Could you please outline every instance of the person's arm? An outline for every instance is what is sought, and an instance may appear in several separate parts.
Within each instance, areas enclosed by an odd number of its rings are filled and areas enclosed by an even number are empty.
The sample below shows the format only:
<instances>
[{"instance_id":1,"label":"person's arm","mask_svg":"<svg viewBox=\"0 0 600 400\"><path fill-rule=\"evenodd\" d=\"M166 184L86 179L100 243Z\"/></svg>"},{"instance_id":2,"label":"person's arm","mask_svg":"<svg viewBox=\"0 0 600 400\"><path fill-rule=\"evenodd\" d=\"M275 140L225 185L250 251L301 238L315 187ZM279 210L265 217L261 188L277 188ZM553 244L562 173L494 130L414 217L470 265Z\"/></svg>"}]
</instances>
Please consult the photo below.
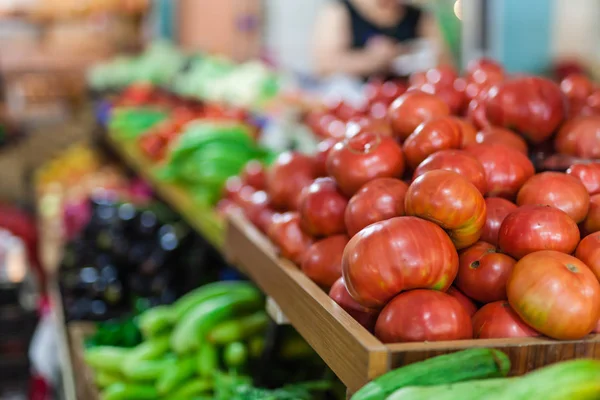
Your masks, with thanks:
<instances>
[{"instance_id":1,"label":"person's arm","mask_svg":"<svg viewBox=\"0 0 600 400\"><path fill-rule=\"evenodd\" d=\"M314 42L314 54L317 73L323 76L338 73L353 75L364 76L379 72L387 68L398 52L394 43L386 39L377 40L362 50L351 50L351 31L348 13L341 4L333 3L328 3L323 9L319 15L316 22Z\"/></svg>"},{"instance_id":2,"label":"person's arm","mask_svg":"<svg viewBox=\"0 0 600 400\"><path fill-rule=\"evenodd\" d=\"M419 37L426 39L433 43L438 52L438 64L443 65L454 65L454 62L444 38L440 30L437 22L434 16L429 13L424 13L419 22L418 31Z\"/></svg>"}]
</instances>

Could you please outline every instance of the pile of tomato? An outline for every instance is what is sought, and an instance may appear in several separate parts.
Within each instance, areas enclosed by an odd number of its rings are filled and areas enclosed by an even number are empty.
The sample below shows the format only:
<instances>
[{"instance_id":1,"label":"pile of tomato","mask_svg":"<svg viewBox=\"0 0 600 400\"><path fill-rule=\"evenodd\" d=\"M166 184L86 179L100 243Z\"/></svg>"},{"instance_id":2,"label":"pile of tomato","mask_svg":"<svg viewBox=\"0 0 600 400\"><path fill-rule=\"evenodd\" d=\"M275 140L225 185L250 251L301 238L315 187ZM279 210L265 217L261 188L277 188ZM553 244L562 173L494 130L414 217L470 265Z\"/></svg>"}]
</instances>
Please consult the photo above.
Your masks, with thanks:
<instances>
[{"instance_id":1,"label":"pile of tomato","mask_svg":"<svg viewBox=\"0 0 600 400\"><path fill-rule=\"evenodd\" d=\"M509 76L500 64L486 58L472 62L463 77L449 67L442 67L412 76L407 85L397 82L372 82L367 85L365 106L358 110L342 102L312 111L306 117L306 123L323 139L315 155L285 152L268 168L251 162L241 176L229 179L219 208L240 207L248 218L274 242L282 256L296 263L309 278L329 292L331 298L383 342L404 342L542 336L558 339L579 339L600 328L600 89L582 75L572 75L559 82L536 76ZM540 152L567 162L562 171L545 171L531 161Z\"/></svg>"}]
</instances>

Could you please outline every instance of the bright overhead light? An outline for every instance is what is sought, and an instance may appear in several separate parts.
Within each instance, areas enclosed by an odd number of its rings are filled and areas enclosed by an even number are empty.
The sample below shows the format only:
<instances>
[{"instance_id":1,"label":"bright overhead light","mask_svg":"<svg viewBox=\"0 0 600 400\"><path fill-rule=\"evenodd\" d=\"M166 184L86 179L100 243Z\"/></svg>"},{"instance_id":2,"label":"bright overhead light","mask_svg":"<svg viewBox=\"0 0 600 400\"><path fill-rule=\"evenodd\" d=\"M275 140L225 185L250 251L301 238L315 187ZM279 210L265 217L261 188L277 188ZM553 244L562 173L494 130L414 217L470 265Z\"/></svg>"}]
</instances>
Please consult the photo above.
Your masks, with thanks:
<instances>
[{"instance_id":1,"label":"bright overhead light","mask_svg":"<svg viewBox=\"0 0 600 400\"><path fill-rule=\"evenodd\" d=\"M456 17L460 20L462 20L462 15L461 0L456 0L453 7Z\"/></svg>"}]
</instances>

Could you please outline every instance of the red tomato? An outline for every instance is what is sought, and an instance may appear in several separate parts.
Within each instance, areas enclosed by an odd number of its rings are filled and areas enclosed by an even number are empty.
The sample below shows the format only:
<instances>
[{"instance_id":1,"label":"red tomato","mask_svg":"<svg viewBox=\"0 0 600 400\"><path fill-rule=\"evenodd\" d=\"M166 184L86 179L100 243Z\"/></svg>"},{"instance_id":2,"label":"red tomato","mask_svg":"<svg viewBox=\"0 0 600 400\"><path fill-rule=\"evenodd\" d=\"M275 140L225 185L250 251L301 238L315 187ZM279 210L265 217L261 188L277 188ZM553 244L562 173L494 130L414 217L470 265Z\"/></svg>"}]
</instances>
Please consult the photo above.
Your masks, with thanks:
<instances>
[{"instance_id":1,"label":"red tomato","mask_svg":"<svg viewBox=\"0 0 600 400\"><path fill-rule=\"evenodd\" d=\"M473 337L480 339L504 338L527 337L533 337L541 335L529 326L511 309L510 304L506 301L497 301L485 305L472 317L473 329Z\"/></svg>"},{"instance_id":2,"label":"red tomato","mask_svg":"<svg viewBox=\"0 0 600 400\"><path fill-rule=\"evenodd\" d=\"M222 198L224 199L219 200L215 207L215 209L218 215L224 218L231 212L235 209L238 209L238 206L231 200L226 198Z\"/></svg>"},{"instance_id":3,"label":"red tomato","mask_svg":"<svg viewBox=\"0 0 600 400\"><path fill-rule=\"evenodd\" d=\"M318 178L303 190L300 197L299 210L302 228L309 234L316 237L321 237L344 233L346 229L344 219L344 215L348 200L338 189L333 179L329 177Z\"/></svg>"},{"instance_id":4,"label":"red tomato","mask_svg":"<svg viewBox=\"0 0 600 400\"><path fill-rule=\"evenodd\" d=\"M575 254L577 258L586 264L592 271L599 280L600 278L600 231L595 233L591 234L582 240L578 246Z\"/></svg>"},{"instance_id":5,"label":"red tomato","mask_svg":"<svg viewBox=\"0 0 600 400\"><path fill-rule=\"evenodd\" d=\"M406 140L403 145L403 149L406 159L407 164L411 169L415 169L418 165L430 155L440 150L461 148L462 142L462 136L460 123L449 117L431 120L420 125Z\"/></svg>"},{"instance_id":6,"label":"red tomato","mask_svg":"<svg viewBox=\"0 0 600 400\"><path fill-rule=\"evenodd\" d=\"M404 202L408 185L402 181L392 178L379 178L371 181L364 185L350 200L345 212L345 222L348 235L351 237L370 224L395 217L404 215Z\"/></svg>"},{"instance_id":7,"label":"red tomato","mask_svg":"<svg viewBox=\"0 0 600 400\"><path fill-rule=\"evenodd\" d=\"M435 170L446 170L455 172L466 178L484 195L487 190L487 185L485 171L479 161L468 152L461 150L442 150L432 154L419 164L414 173L414 179L415 179L427 172Z\"/></svg>"},{"instance_id":8,"label":"red tomato","mask_svg":"<svg viewBox=\"0 0 600 400\"><path fill-rule=\"evenodd\" d=\"M354 299L363 305L372 308L381 307L401 291L418 288L427 288L445 291L451 284L456 276L458 265L458 255L448 235L437 225L419 218L411 217L396 217L383 221L377 222L362 230L352 237L344 252L342 269L347 289Z\"/></svg>"},{"instance_id":9,"label":"red tomato","mask_svg":"<svg viewBox=\"0 0 600 400\"><path fill-rule=\"evenodd\" d=\"M486 86L492 85L503 81L505 76L505 71L501 64L489 58L481 58L470 61L467 66L467 80L476 84Z\"/></svg>"},{"instance_id":10,"label":"red tomato","mask_svg":"<svg viewBox=\"0 0 600 400\"><path fill-rule=\"evenodd\" d=\"M385 136L392 136L392 131L391 126L387 120L383 119L377 119L369 117L363 116L361 117L357 117L349 120L346 125L346 131L345 136L353 136L361 132L367 131L369 132L378 133Z\"/></svg>"},{"instance_id":11,"label":"red tomato","mask_svg":"<svg viewBox=\"0 0 600 400\"><path fill-rule=\"evenodd\" d=\"M461 114L465 107L467 100L464 89L466 85L462 79L458 79L454 82L449 84L435 83L428 82L419 86L413 86L409 89L413 91L417 90L436 96L446 103L449 109L451 114Z\"/></svg>"},{"instance_id":12,"label":"red tomato","mask_svg":"<svg viewBox=\"0 0 600 400\"><path fill-rule=\"evenodd\" d=\"M499 127L490 126L490 127L478 133L476 137L476 143L493 144L501 144L512 148L526 155L528 154L528 146L526 141L520 136L514 132L508 129Z\"/></svg>"},{"instance_id":13,"label":"red tomato","mask_svg":"<svg viewBox=\"0 0 600 400\"><path fill-rule=\"evenodd\" d=\"M488 303L506 299L506 283L516 262L513 258L505 254L499 253L495 246L485 242L479 242L474 245L466 249L459 254L459 271L454 284L464 293L471 298L482 303Z\"/></svg>"},{"instance_id":14,"label":"red tomato","mask_svg":"<svg viewBox=\"0 0 600 400\"><path fill-rule=\"evenodd\" d=\"M465 147L469 145L477 143L477 130L473 124L468 120L463 118L453 117L461 126L462 140L461 147Z\"/></svg>"},{"instance_id":15,"label":"red tomato","mask_svg":"<svg viewBox=\"0 0 600 400\"><path fill-rule=\"evenodd\" d=\"M592 233L600 231L600 194L590 197L590 206L588 214L580 226L582 233L582 237Z\"/></svg>"},{"instance_id":16,"label":"red tomato","mask_svg":"<svg viewBox=\"0 0 600 400\"><path fill-rule=\"evenodd\" d=\"M476 312L478 308L476 304L468 297L453 286L451 286L446 293L451 296L458 300L465 309L471 318Z\"/></svg>"},{"instance_id":17,"label":"red tomato","mask_svg":"<svg viewBox=\"0 0 600 400\"><path fill-rule=\"evenodd\" d=\"M589 194L593 195L600 194L600 162L595 163L583 164L578 163L574 164L567 170L567 174L568 174L577 178L581 181L586 188Z\"/></svg>"},{"instance_id":18,"label":"red tomato","mask_svg":"<svg viewBox=\"0 0 600 400\"><path fill-rule=\"evenodd\" d=\"M460 302L450 295L438 291L421 289L401 293L391 300L382 310L375 325L375 336L385 343L404 342L414 342L472 339L472 326L469 315Z\"/></svg>"},{"instance_id":19,"label":"red tomato","mask_svg":"<svg viewBox=\"0 0 600 400\"><path fill-rule=\"evenodd\" d=\"M443 170L434 170L426 173L419 177L410 185L405 197L405 215L416 216L434 222L446 230L457 249L462 249L470 246L479 240L486 218L486 206L484 198L477 188L465 178L455 172Z\"/></svg>"},{"instance_id":20,"label":"red tomato","mask_svg":"<svg viewBox=\"0 0 600 400\"><path fill-rule=\"evenodd\" d=\"M446 86L453 86L454 82L458 77L458 73L454 67L449 65L439 65L438 67L430 69L426 72L425 77L428 82L435 85Z\"/></svg>"},{"instance_id":21,"label":"red tomato","mask_svg":"<svg viewBox=\"0 0 600 400\"><path fill-rule=\"evenodd\" d=\"M396 137L403 141L422 123L435 118L449 115L450 111L445 102L437 96L420 91L419 90L409 91L399 97L390 105L389 112L389 118L392 124L392 128Z\"/></svg>"},{"instance_id":22,"label":"red tomato","mask_svg":"<svg viewBox=\"0 0 600 400\"><path fill-rule=\"evenodd\" d=\"M575 118L568 121L561 127L555 139L555 149L560 153L587 159L595 159L600 158L600 116L595 115L591 116L584 116Z\"/></svg>"},{"instance_id":23,"label":"red tomato","mask_svg":"<svg viewBox=\"0 0 600 400\"><path fill-rule=\"evenodd\" d=\"M485 199L487 208L487 213L486 222L481 236L481 240L496 246L498 245L498 236L501 224L509 213L517 209L517 207L514 203L502 198L491 197Z\"/></svg>"},{"instance_id":24,"label":"red tomato","mask_svg":"<svg viewBox=\"0 0 600 400\"><path fill-rule=\"evenodd\" d=\"M302 231L300 224L300 215L296 212L285 212L287 213L275 215L272 219L267 231L268 236L271 240L279 249L282 257L289 259L298 265L302 264L303 258L306 252L313 242L312 238Z\"/></svg>"},{"instance_id":25,"label":"red tomato","mask_svg":"<svg viewBox=\"0 0 600 400\"><path fill-rule=\"evenodd\" d=\"M316 176L316 168L313 159L305 155L294 152L285 152L280 154L270 167L267 174L267 188L273 207L279 210L293 210L297 209L300 194L304 187L309 185Z\"/></svg>"},{"instance_id":26,"label":"red tomato","mask_svg":"<svg viewBox=\"0 0 600 400\"><path fill-rule=\"evenodd\" d=\"M560 83L560 88L564 95L570 100L574 100L585 101L590 94L592 93L593 89L593 85L589 78L583 74L575 73L576 74L571 74L564 78Z\"/></svg>"},{"instance_id":27,"label":"red tomato","mask_svg":"<svg viewBox=\"0 0 600 400\"><path fill-rule=\"evenodd\" d=\"M501 145L477 144L466 147L465 149L478 159L483 166L486 172L487 190L487 197L502 197L510 199L514 198L523 184L536 172L531 161L523 154L514 149Z\"/></svg>"},{"instance_id":28,"label":"red tomato","mask_svg":"<svg viewBox=\"0 0 600 400\"><path fill-rule=\"evenodd\" d=\"M526 205L518 208L507 216L504 220L499 231L498 242L500 249L518 260L531 253L543 250L554 250L568 254L572 254L580 240L580 234L576 223L564 212L551 206L533 205Z\"/></svg>"},{"instance_id":29,"label":"red tomato","mask_svg":"<svg viewBox=\"0 0 600 400\"><path fill-rule=\"evenodd\" d=\"M248 196L242 196L238 204L242 209L247 219L263 232L266 232L271 222L274 212L271 208L269 198L266 192L262 191L257 191Z\"/></svg>"},{"instance_id":30,"label":"red tomato","mask_svg":"<svg viewBox=\"0 0 600 400\"><path fill-rule=\"evenodd\" d=\"M560 209L566 213L577 223L584 220L588 212L590 204L590 197L584 185L578 179L564 173L554 172L543 172L532 177L526 182L520 190L517 197L517 205L548 205Z\"/></svg>"},{"instance_id":31,"label":"red tomato","mask_svg":"<svg viewBox=\"0 0 600 400\"><path fill-rule=\"evenodd\" d=\"M266 186L266 175L264 165L260 162L256 160L251 160L246 164L241 173L241 178L244 184L251 186L258 190L265 190Z\"/></svg>"},{"instance_id":32,"label":"red tomato","mask_svg":"<svg viewBox=\"0 0 600 400\"><path fill-rule=\"evenodd\" d=\"M343 251L349 239L346 235L334 235L316 242L308 248L301 265L302 270L309 278L322 287L330 288L342 275L342 269L341 267Z\"/></svg>"},{"instance_id":33,"label":"red tomato","mask_svg":"<svg viewBox=\"0 0 600 400\"><path fill-rule=\"evenodd\" d=\"M467 109L467 119L475 126L480 129L488 129L491 125L487 119L485 108L485 103L482 99L475 98L469 102Z\"/></svg>"},{"instance_id":34,"label":"red tomato","mask_svg":"<svg viewBox=\"0 0 600 400\"><path fill-rule=\"evenodd\" d=\"M491 88L486 99L486 115L492 124L509 128L513 128L522 133L533 143L538 144L548 139L561 123L565 115L564 98L557 84L547 79L539 77L519 77L506 81Z\"/></svg>"},{"instance_id":35,"label":"red tomato","mask_svg":"<svg viewBox=\"0 0 600 400\"><path fill-rule=\"evenodd\" d=\"M379 101L388 105L395 99L401 95L406 91L406 86L404 83L396 81L388 81L384 82L378 81L369 81L365 86L365 97L370 105Z\"/></svg>"},{"instance_id":36,"label":"red tomato","mask_svg":"<svg viewBox=\"0 0 600 400\"><path fill-rule=\"evenodd\" d=\"M335 302L359 323L369 331L373 331L379 312L378 310L368 308L364 307L358 303L351 297L346 288L344 283L344 279L340 278L332 285L329 295Z\"/></svg>"},{"instance_id":37,"label":"red tomato","mask_svg":"<svg viewBox=\"0 0 600 400\"><path fill-rule=\"evenodd\" d=\"M329 153L327 161L327 168L329 175L333 177L340 188L347 196L351 196L359 190L361 186L373 179L383 177L401 177L404 171L405 162L401 147L396 142L393 138L370 132L362 132L335 145Z\"/></svg>"},{"instance_id":38,"label":"red tomato","mask_svg":"<svg viewBox=\"0 0 600 400\"><path fill-rule=\"evenodd\" d=\"M337 139L333 138L328 138L318 143L315 155L315 167L317 171L316 174L319 177L323 177L327 176L326 162L330 151L333 147L338 141Z\"/></svg>"},{"instance_id":39,"label":"red tomato","mask_svg":"<svg viewBox=\"0 0 600 400\"><path fill-rule=\"evenodd\" d=\"M519 261L515 266L507 285L508 300L514 311L531 327L545 335L555 339L568 340L580 339L590 333L595 327L600 316L600 284L591 270L581 261L567 254L554 251L540 251L528 255Z\"/></svg>"}]
</instances>

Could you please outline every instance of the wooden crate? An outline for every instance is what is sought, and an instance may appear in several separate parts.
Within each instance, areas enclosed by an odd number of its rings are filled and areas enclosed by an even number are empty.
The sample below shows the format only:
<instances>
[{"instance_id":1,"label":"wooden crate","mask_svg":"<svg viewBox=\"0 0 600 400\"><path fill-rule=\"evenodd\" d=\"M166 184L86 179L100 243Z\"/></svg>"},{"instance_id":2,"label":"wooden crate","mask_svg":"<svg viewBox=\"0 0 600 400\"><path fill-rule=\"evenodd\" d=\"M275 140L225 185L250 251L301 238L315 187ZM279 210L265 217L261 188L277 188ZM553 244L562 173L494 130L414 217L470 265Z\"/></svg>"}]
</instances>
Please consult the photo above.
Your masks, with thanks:
<instances>
[{"instance_id":1,"label":"wooden crate","mask_svg":"<svg viewBox=\"0 0 600 400\"><path fill-rule=\"evenodd\" d=\"M76 391L77 400L99 400L99 392L94 380L94 374L91 368L84 362L84 343L86 338L92 335L95 331L95 324L88 322L70 322L67 328L70 341L70 352Z\"/></svg>"},{"instance_id":2,"label":"wooden crate","mask_svg":"<svg viewBox=\"0 0 600 400\"><path fill-rule=\"evenodd\" d=\"M519 375L555 362L583 357L600 358L600 335L592 335L584 340L572 341L561 341L537 338L489 339L417 343L384 344L359 324L290 261L279 257L272 243L240 214L231 214L228 219L224 251L231 262L242 266L251 279L269 296L276 302L290 322L324 360L352 393L370 380L393 368L419 361L438 355L475 347L495 348L503 351L510 357L512 364L511 375Z\"/></svg>"}]
</instances>

